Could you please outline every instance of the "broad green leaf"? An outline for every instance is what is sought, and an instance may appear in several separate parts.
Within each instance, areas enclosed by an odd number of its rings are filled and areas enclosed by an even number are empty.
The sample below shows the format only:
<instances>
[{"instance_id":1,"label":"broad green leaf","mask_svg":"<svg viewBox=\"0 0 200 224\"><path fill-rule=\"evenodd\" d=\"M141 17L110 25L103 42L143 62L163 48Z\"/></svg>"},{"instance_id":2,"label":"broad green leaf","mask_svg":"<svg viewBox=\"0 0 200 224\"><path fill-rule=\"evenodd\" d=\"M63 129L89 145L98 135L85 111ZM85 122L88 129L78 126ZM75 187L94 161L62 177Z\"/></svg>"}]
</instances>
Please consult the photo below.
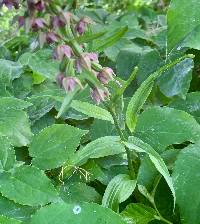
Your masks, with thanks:
<instances>
[{"instance_id":1,"label":"broad green leaf","mask_svg":"<svg viewBox=\"0 0 200 224\"><path fill-rule=\"evenodd\" d=\"M71 203L88 202L93 202L98 203L101 201L101 197L99 193L92 187L89 186L82 182L68 182L62 186L60 191L60 195L64 202L65 201L67 203Z\"/></svg>"},{"instance_id":2,"label":"broad green leaf","mask_svg":"<svg viewBox=\"0 0 200 224\"><path fill-rule=\"evenodd\" d=\"M120 40L121 36L122 38L127 31L128 29L127 25L126 27L120 29L116 29L118 30L111 36L106 38L103 42L101 39L99 42L97 40L95 44L94 51L96 51L101 52L115 43L119 40Z\"/></svg>"},{"instance_id":3,"label":"broad green leaf","mask_svg":"<svg viewBox=\"0 0 200 224\"><path fill-rule=\"evenodd\" d=\"M102 202L102 206L104 207L111 208L113 211L118 212L119 212L119 204L123 202L128 199L133 192L136 186L137 181L135 180L130 179L130 176L125 174L120 174L116 176L109 182L109 183L105 191Z\"/></svg>"},{"instance_id":4,"label":"broad green leaf","mask_svg":"<svg viewBox=\"0 0 200 224\"><path fill-rule=\"evenodd\" d=\"M46 114L53 108L55 104L55 100L50 97L44 96L34 96L34 95L26 100L33 105L27 109L28 116L29 114L29 119L30 119L32 124L33 124L42 117Z\"/></svg>"},{"instance_id":5,"label":"broad green leaf","mask_svg":"<svg viewBox=\"0 0 200 224\"><path fill-rule=\"evenodd\" d=\"M11 145L8 138L4 136L0 136L0 172L5 171L7 171L11 169L15 163L16 159L15 158L15 153L14 149Z\"/></svg>"},{"instance_id":6,"label":"broad green leaf","mask_svg":"<svg viewBox=\"0 0 200 224\"><path fill-rule=\"evenodd\" d=\"M31 129L30 131L30 126L27 115L24 111L11 109L2 107L1 109L0 107L0 135L4 135L8 137L13 145L18 147L22 146L26 146L29 143L32 136Z\"/></svg>"},{"instance_id":7,"label":"broad green leaf","mask_svg":"<svg viewBox=\"0 0 200 224\"><path fill-rule=\"evenodd\" d=\"M73 100L71 104L71 107L76 110L80 112L89 116L90 117L95 117L93 118L109 121L112 123L113 123L113 120L111 114L106 110L100 107L89 103L76 100Z\"/></svg>"},{"instance_id":8,"label":"broad green leaf","mask_svg":"<svg viewBox=\"0 0 200 224\"><path fill-rule=\"evenodd\" d=\"M200 34L200 29L197 29L197 27L200 23L199 10L200 5L200 1L196 0L190 0L192 1L184 0L172 0L167 14L168 26L168 39L167 43L168 51L170 51L175 48L184 47L184 42L185 38L187 38L187 42L186 47L194 47L194 42L195 44L199 38ZM194 48L200 49L200 47L199 42L198 45Z\"/></svg>"},{"instance_id":9,"label":"broad green leaf","mask_svg":"<svg viewBox=\"0 0 200 224\"><path fill-rule=\"evenodd\" d=\"M0 216L0 223L5 224L22 224L22 222L15 219L6 217L4 216Z\"/></svg>"},{"instance_id":10,"label":"broad green leaf","mask_svg":"<svg viewBox=\"0 0 200 224\"><path fill-rule=\"evenodd\" d=\"M32 160L33 165L34 165L44 170L56 168L63 165L63 163L69 159L71 155L73 155L76 150L76 149L80 143L80 140L83 135L87 133L87 131L82 130L66 124L55 124L44 129L39 133L33 137L33 139L29 148L30 156L34 158Z\"/></svg>"},{"instance_id":11,"label":"broad green leaf","mask_svg":"<svg viewBox=\"0 0 200 224\"><path fill-rule=\"evenodd\" d=\"M95 119L92 125L91 126L90 131L91 139L94 140L101 137L108 136L117 135L117 133L113 124L110 124L112 123L108 121L104 121L96 119Z\"/></svg>"},{"instance_id":12,"label":"broad green leaf","mask_svg":"<svg viewBox=\"0 0 200 224\"><path fill-rule=\"evenodd\" d=\"M156 219L156 211L152 208L143 204L139 203L134 203L130 204L123 210L121 214L124 218L125 221L130 224L147 224L152 221Z\"/></svg>"},{"instance_id":13,"label":"broad green leaf","mask_svg":"<svg viewBox=\"0 0 200 224\"><path fill-rule=\"evenodd\" d=\"M192 71L194 64L192 59L186 59L184 60L175 66L171 69L160 76L158 80L158 85L161 91L168 97L179 96L183 98L185 97L190 87L190 83L192 79Z\"/></svg>"},{"instance_id":14,"label":"broad green leaf","mask_svg":"<svg viewBox=\"0 0 200 224\"><path fill-rule=\"evenodd\" d=\"M112 224L125 224L121 216L115 213L111 210L107 208L105 208L97 204L90 203L70 204L61 203L57 204L53 204L45 207L39 210L32 218L31 224L78 224L85 224L89 222L93 224L103 224L107 223Z\"/></svg>"},{"instance_id":15,"label":"broad green leaf","mask_svg":"<svg viewBox=\"0 0 200 224\"><path fill-rule=\"evenodd\" d=\"M199 172L198 172L200 168L200 155L199 151L200 147L200 142L197 142L199 143L192 145L190 145L179 152L181 153L179 154L173 170L173 178L177 199L177 203L179 207L181 216L182 223L185 224L199 224L200 222L199 216L200 200L200 191L199 193L200 183Z\"/></svg>"},{"instance_id":16,"label":"broad green leaf","mask_svg":"<svg viewBox=\"0 0 200 224\"><path fill-rule=\"evenodd\" d=\"M0 106L1 110L5 110L6 111L11 109L16 110L22 110L27 108L31 106L32 104L23 100L12 97L4 97L0 98Z\"/></svg>"},{"instance_id":17,"label":"broad green leaf","mask_svg":"<svg viewBox=\"0 0 200 224\"><path fill-rule=\"evenodd\" d=\"M45 50L40 50L35 53L33 53L27 52L20 56L19 60L18 60L21 64L25 66L29 66L32 71L37 74L44 78L51 79L49 80L55 81L56 74L57 75L59 72L59 64L57 61L53 61L52 58L52 51L47 49Z\"/></svg>"},{"instance_id":18,"label":"broad green leaf","mask_svg":"<svg viewBox=\"0 0 200 224\"><path fill-rule=\"evenodd\" d=\"M123 145L121 142L119 137L117 136L105 136L107 137L102 137L95 140L87 144L84 148L80 149L75 153L71 159L72 164L77 165L81 165L85 163L89 158L96 158L123 153L125 150Z\"/></svg>"},{"instance_id":19,"label":"broad green leaf","mask_svg":"<svg viewBox=\"0 0 200 224\"><path fill-rule=\"evenodd\" d=\"M164 107L159 107L155 106L145 110L139 117L135 132L137 136L141 138L145 142L146 142L152 146L156 151L161 152L168 146L172 144L178 144L182 143L186 141L196 142L200 137L200 126L192 116L183 111L177 110L172 108Z\"/></svg>"},{"instance_id":20,"label":"broad green leaf","mask_svg":"<svg viewBox=\"0 0 200 224\"><path fill-rule=\"evenodd\" d=\"M168 106L176 109L185 111L190 114L200 123L200 92L193 92L191 93L187 93L185 101L184 99L180 99L178 98L173 100Z\"/></svg>"},{"instance_id":21,"label":"broad green leaf","mask_svg":"<svg viewBox=\"0 0 200 224\"><path fill-rule=\"evenodd\" d=\"M14 79L19 78L23 70L22 71L22 67L19 63L10 61L8 60L0 59L0 96L10 96L10 94L7 89L9 87L11 87L11 84Z\"/></svg>"},{"instance_id":22,"label":"broad green leaf","mask_svg":"<svg viewBox=\"0 0 200 224\"><path fill-rule=\"evenodd\" d=\"M20 204L25 205L35 206L40 205L44 205L48 203L57 201L58 199L58 193L52 184L50 180L46 177L44 173L37 168L32 166L28 166L22 165L24 166L17 167L11 172L13 173L5 172L1 174L0 175L0 180L1 178L0 186L0 190L3 196L4 196Z\"/></svg>"},{"instance_id":23,"label":"broad green leaf","mask_svg":"<svg viewBox=\"0 0 200 224\"><path fill-rule=\"evenodd\" d=\"M0 196L0 215L6 216L12 218L22 221L29 221L32 214L35 213L36 209L35 207L25 206L15 203L15 202L8 199L2 196Z\"/></svg>"},{"instance_id":24,"label":"broad green leaf","mask_svg":"<svg viewBox=\"0 0 200 224\"><path fill-rule=\"evenodd\" d=\"M166 181L169 187L170 188L174 198L174 202L176 200L174 188L171 177L170 175L167 167L161 156L149 145L141 140L135 137L131 136L130 138L129 136L128 142L124 144L129 148L129 149L134 150L137 152L142 153L147 153L150 159L153 163L158 171L162 174Z\"/></svg>"}]
</instances>

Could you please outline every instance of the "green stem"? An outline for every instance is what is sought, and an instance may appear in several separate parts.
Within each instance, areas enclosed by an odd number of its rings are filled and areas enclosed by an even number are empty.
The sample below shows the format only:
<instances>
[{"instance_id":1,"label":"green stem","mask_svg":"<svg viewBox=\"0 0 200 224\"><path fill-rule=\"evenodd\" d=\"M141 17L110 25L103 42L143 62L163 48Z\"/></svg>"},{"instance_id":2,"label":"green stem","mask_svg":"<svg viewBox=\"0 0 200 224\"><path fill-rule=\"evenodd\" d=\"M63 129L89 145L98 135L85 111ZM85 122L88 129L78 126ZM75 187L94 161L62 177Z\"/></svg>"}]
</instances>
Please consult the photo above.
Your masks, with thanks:
<instances>
[{"instance_id":1,"label":"green stem","mask_svg":"<svg viewBox=\"0 0 200 224\"><path fill-rule=\"evenodd\" d=\"M127 141L126 136L125 138L124 134L121 129L118 122L115 112L111 109L109 107L109 112L110 112L113 118L114 124L117 131L122 141ZM136 176L132 161L131 156L131 154L128 148L125 145L125 149L127 156L128 163L129 173L131 178L134 179L136 178Z\"/></svg>"},{"instance_id":2,"label":"green stem","mask_svg":"<svg viewBox=\"0 0 200 224\"><path fill-rule=\"evenodd\" d=\"M157 208L157 207L154 201L153 202L152 204L159 217L159 221L160 220L168 224L173 224L173 223L166 219L162 216Z\"/></svg>"}]
</instances>

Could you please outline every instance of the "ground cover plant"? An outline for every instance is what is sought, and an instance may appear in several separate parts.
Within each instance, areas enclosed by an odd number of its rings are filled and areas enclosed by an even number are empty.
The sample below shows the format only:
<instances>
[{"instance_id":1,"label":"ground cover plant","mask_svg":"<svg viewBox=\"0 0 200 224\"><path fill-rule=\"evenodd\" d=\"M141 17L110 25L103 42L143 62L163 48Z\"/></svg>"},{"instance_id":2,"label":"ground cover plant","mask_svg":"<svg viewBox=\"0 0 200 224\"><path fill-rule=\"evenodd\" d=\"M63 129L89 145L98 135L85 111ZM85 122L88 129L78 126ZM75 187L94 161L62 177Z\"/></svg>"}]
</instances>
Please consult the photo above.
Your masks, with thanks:
<instances>
[{"instance_id":1,"label":"ground cover plant","mask_svg":"<svg viewBox=\"0 0 200 224\"><path fill-rule=\"evenodd\" d=\"M200 69L200 40L200 1L196 0L147 1L143 0L129 1L99 1L29 0L25 1L13 0L0 0L0 78L0 223L5 224L107 224L144 224L151 223L200 224L199 212L200 204L200 179L199 175L200 163Z\"/></svg>"}]
</instances>

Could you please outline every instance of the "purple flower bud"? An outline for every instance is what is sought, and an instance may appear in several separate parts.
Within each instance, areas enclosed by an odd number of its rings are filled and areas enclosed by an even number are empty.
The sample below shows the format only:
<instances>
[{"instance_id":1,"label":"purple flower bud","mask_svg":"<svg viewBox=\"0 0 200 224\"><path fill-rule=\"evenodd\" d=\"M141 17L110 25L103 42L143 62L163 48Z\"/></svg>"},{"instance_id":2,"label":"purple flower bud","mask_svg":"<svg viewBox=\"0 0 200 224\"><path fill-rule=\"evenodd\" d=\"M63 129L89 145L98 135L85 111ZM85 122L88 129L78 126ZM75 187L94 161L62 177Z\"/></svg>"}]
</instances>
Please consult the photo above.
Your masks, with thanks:
<instances>
[{"instance_id":1,"label":"purple flower bud","mask_svg":"<svg viewBox=\"0 0 200 224\"><path fill-rule=\"evenodd\" d=\"M16 10L17 9L19 8L19 0L3 0L2 3L2 4L6 4L5 5L8 9L12 9L13 6Z\"/></svg>"},{"instance_id":2,"label":"purple flower bud","mask_svg":"<svg viewBox=\"0 0 200 224\"><path fill-rule=\"evenodd\" d=\"M83 88L81 83L79 79L73 76L70 76L68 77L63 78L62 83L62 85L66 91L66 92L73 91L78 84L81 88Z\"/></svg>"},{"instance_id":3,"label":"purple flower bud","mask_svg":"<svg viewBox=\"0 0 200 224\"><path fill-rule=\"evenodd\" d=\"M86 52L84 55L83 53L80 57L80 58L77 59L76 64L76 68L78 72L81 72L82 71L82 67L83 68L90 70L91 70L91 61L88 55L87 54Z\"/></svg>"},{"instance_id":4,"label":"purple flower bud","mask_svg":"<svg viewBox=\"0 0 200 224\"><path fill-rule=\"evenodd\" d=\"M106 67L102 69L97 75L97 77L101 83L106 84L108 84L109 81L113 80L113 75L114 73L112 69L108 67Z\"/></svg>"},{"instance_id":5,"label":"purple flower bud","mask_svg":"<svg viewBox=\"0 0 200 224\"><path fill-rule=\"evenodd\" d=\"M39 11L43 11L45 9L45 5L43 1L41 0L36 3L35 4L35 9Z\"/></svg>"},{"instance_id":6,"label":"purple flower bud","mask_svg":"<svg viewBox=\"0 0 200 224\"><path fill-rule=\"evenodd\" d=\"M65 26L65 22L59 17L61 16L56 16L52 17L51 21L52 27L57 28L64 27Z\"/></svg>"},{"instance_id":7,"label":"purple flower bud","mask_svg":"<svg viewBox=\"0 0 200 224\"><path fill-rule=\"evenodd\" d=\"M40 29L44 28L45 23L43 19L41 18L37 18L35 19L34 19L32 23L32 27L33 31L38 31Z\"/></svg>"},{"instance_id":8,"label":"purple flower bud","mask_svg":"<svg viewBox=\"0 0 200 224\"><path fill-rule=\"evenodd\" d=\"M107 88L103 89L105 90L98 88L94 87L96 88L91 89L91 97L98 105L101 101L105 101L108 96L109 96L109 92Z\"/></svg>"},{"instance_id":9,"label":"purple flower bud","mask_svg":"<svg viewBox=\"0 0 200 224\"><path fill-rule=\"evenodd\" d=\"M55 59L62 60L64 57L65 56L69 58L71 58L72 54L72 50L70 46L66 45L60 45L54 50L53 57Z\"/></svg>"},{"instance_id":10,"label":"purple flower bud","mask_svg":"<svg viewBox=\"0 0 200 224\"><path fill-rule=\"evenodd\" d=\"M24 26L25 22L25 18L23 16L19 16L18 19L18 23L19 27L20 27Z\"/></svg>"},{"instance_id":11,"label":"purple flower bud","mask_svg":"<svg viewBox=\"0 0 200 224\"><path fill-rule=\"evenodd\" d=\"M86 53L86 54L90 59L90 60L98 63L99 62L98 59L98 54L97 53L89 52L91 53Z\"/></svg>"},{"instance_id":12,"label":"purple flower bud","mask_svg":"<svg viewBox=\"0 0 200 224\"><path fill-rule=\"evenodd\" d=\"M61 73L57 75L56 80L56 81L61 88L62 86L63 79L65 78L65 77L63 73Z\"/></svg>"},{"instance_id":13,"label":"purple flower bud","mask_svg":"<svg viewBox=\"0 0 200 224\"><path fill-rule=\"evenodd\" d=\"M76 26L76 30L80 35L84 34L85 31L87 27L87 25L92 23L92 21L89 17L85 17L81 19Z\"/></svg>"},{"instance_id":14,"label":"purple flower bud","mask_svg":"<svg viewBox=\"0 0 200 224\"><path fill-rule=\"evenodd\" d=\"M58 41L58 35L57 35L53 32L48 32L46 35L46 39L47 43L49 43L50 44Z\"/></svg>"}]
</instances>

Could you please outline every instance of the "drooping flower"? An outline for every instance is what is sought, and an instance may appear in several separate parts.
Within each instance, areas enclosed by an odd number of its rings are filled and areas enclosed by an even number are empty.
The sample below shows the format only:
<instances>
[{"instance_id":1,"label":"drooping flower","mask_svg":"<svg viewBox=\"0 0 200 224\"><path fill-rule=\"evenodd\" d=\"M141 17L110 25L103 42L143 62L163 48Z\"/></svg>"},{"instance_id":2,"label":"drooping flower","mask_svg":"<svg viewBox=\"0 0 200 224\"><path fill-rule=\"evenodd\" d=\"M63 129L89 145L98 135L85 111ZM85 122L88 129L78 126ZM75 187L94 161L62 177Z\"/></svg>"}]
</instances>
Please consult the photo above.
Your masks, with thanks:
<instances>
[{"instance_id":1,"label":"drooping flower","mask_svg":"<svg viewBox=\"0 0 200 224\"><path fill-rule=\"evenodd\" d=\"M65 26L65 22L62 20L60 16L53 16L51 20L51 23L53 28L57 28L64 27Z\"/></svg>"},{"instance_id":2,"label":"drooping flower","mask_svg":"<svg viewBox=\"0 0 200 224\"><path fill-rule=\"evenodd\" d=\"M60 45L58 46L57 46L53 53L53 58L56 59L61 60L66 56L67 58L71 58L72 54L72 50L70 46L66 45Z\"/></svg>"},{"instance_id":3,"label":"drooping flower","mask_svg":"<svg viewBox=\"0 0 200 224\"><path fill-rule=\"evenodd\" d=\"M114 73L112 69L108 67L106 67L102 69L97 75L97 77L102 84L108 84L109 81L113 80L113 77Z\"/></svg>"},{"instance_id":4,"label":"drooping flower","mask_svg":"<svg viewBox=\"0 0 200 224\"><path fill-rule=\"evenodd\" d=\"M76 68L78 73L79 71L79 74L82 70L82 68L84 68L90 70L91 70L91 60L89 56L88 57L87 53L83 53L76 61Z\"/></svg>"},{"instance_id":5,"label":"drooping flower","mask_svg":"<svg viewBox=\"0 0 200 224\"><path fill-rule=\"evenodd\" d=\"M91 91L91 97L98 105L101 101L105 101L108 96L109 96L109 92L107 88L102 89L95 87L96 88L92 88Z\"/></svg>"},{"instance_id":6,"label":"drooping flower","mask_svg":"<svg viewBox=\"0 0 200 224\"><path fill-rule=\"evenodd\" d=\"M85 17L81 19L76 26L76 31L81 35L85 33L86 29L88 24L92 23L91 19L87 17Z\"/></svg>"},{"instance_id":7,"label":"drooping flower","mask_svg":"<svg viewBox=\"0 0 200 224\"><path fill-rule=\"evenodd\" d=\"M33 20L32 23L32 27L33 31L38 31L40 29L44 28L45 24L45 22L43 18L37 18Z\"/></svg>"},{"instance_id":8,"label":"drooping flower","mask_svg":"<svg viewBox=\"0 0 200 224\"><path fill-rule=\"evenodd\" d=\"M54 43L58 41L58 35L53 32L48 32L46 35L46 39L47 43L52 44L50 43Z\"/></svg>"},{"instance_id":9,"label":"drooping flower","mask_svg":"<svg viewBox=\"0 0 200 224\"><path fill-rule=\"evenodd\" d=\"M77 77L71 76L67 76L69 77L64 77L62 81L62 85L66 92L73 91L76 87L78 84L80 88L83 88L81 83L79 79Z\"/></svg>"},{"instance_id":10,"label":"drooping flower","mask_svg":"<svg viewBox=\"0 0 200 224\"><path fill-rule=\"evenodd\" d=\"M17 9L19 8L19 0L3 0L2 3L2 4L6 4L5 5L8 9L12 9L13 6L16 10Z\"/></svg>"},{"instance_id":11,"label":"drooping flower","mask_svg":"<svg viewBox=\"0 0 200 224\"><path fill-rule=\"evenodd\" d=\"M56 78L56 80L57 84L61 87L63 87L62 84L63 80L65 77L63 73L59 73Z\"/></svg>"},{"instance_id":12,"label":"drooping flower","mask_svg":"<svg viewBox=\"0 0 200 224\"><path fill-rule=\"evenodd\" d=\"M41 0L36 3L35 4L35 9L38 11L43 11L45 9L45 5L44 1Z\"/></svg>"},{"instance_id":13,"label":"drooping flower","mask_svg":"<svg viewBox=\"0 0 200 224\"><path fill-rule=\"evenodd\" d=\"M91 53L87 53L85 54L89 57L91 61L99 63L97 62L99 62L98 59L98 54L93 52L89 52Z\"/></svg>"},{"instance_id":14,"label":"drooping flower","mask_svg":"<svg viewBox=\"0 0 200 224\"><path fill-rule=\"evenodd\" d=\"M24 16L19 16L18 19L18 23L19 27L21 27L25 25L25 20Z\"/></svg>"}]
</instances>

